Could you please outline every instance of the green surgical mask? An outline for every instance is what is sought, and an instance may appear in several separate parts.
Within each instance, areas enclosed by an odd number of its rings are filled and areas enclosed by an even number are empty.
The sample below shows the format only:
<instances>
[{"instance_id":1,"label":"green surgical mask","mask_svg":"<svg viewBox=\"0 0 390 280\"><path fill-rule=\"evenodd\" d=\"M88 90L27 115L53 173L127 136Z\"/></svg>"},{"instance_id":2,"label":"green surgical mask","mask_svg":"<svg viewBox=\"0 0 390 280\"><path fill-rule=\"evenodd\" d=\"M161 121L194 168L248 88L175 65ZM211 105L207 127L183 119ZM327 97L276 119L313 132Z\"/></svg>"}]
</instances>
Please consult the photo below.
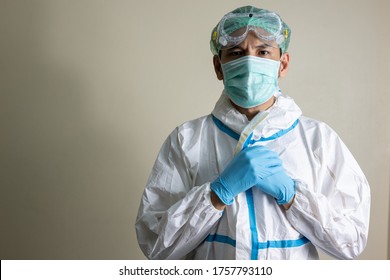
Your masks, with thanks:
<instances>
[{"instance_id":1,"label":"green surgical mask","mask_svg":"<svg viewBox=\"0 0 390 280\"><path fill-rule=\"evenodd\" d=\"M278 84L278 74L280 66L280 61L262 58L254 56L244 56L238 59L222 64L222 69L224 77L224 86L227 94L233 103L243 108L251 108L262 104L269 100L279 89Z\"/></svg>"}]
</instances>

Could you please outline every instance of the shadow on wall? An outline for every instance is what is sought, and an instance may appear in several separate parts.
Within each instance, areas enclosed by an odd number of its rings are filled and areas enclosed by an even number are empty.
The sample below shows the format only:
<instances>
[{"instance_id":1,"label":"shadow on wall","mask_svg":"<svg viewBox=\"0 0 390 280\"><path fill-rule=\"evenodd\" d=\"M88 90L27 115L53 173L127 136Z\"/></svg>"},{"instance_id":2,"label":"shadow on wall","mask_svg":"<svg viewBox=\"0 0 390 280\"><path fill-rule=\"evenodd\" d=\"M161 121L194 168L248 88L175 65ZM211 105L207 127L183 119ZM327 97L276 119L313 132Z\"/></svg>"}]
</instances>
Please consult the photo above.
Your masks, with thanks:
<instances>
[{"instance_id":1,"label":"shadow on wall","mask_svg":"<svg viewBox=\"0 0 390 280\"><path fill-rule=\"evenodd\" d=\"M128 258L118 252L129 251L128 244L111 240L128 240L124 236L130 232L113 232L119 222L112 218L115 212L125 213L128 209L116 202L116 197L110 178L117 176L116 171L124 178L125 168L113 168L119 160L125 161L128 157L109 128L100 126L91 113L86 87L82 74L75 69L69 69L50 60L45 51L45 7L42 1L10 1L0 7L0 28L2 39L0 58L1 100L0 107L2 134L0 146L0 184L1 188L0 205L0 243L2 259L91 259ZM125 190L125 185L116 186Z\"/></svg>"}]
</instances>

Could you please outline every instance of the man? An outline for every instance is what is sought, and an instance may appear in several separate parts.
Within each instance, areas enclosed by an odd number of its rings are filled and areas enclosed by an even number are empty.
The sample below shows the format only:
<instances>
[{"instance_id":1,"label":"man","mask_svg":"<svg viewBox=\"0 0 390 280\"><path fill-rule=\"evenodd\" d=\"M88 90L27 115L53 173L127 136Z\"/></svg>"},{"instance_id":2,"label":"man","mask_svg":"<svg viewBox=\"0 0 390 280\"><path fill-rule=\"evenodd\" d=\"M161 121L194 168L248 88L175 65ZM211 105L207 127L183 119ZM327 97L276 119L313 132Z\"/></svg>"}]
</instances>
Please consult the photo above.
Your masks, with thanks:
<instances>
[{"instance_id":1,"label":"man","mask_svg":"<svg viewBox=\"0 0 390 280\"><path fill-rule=\"evenodd\" d=\"M366 246L369 222L370 202L370 189L365 177L352 155L335 132L326 124L303 116L301 111L292 98L280 92L277 79L286 76L290 58L287 51L291 33L290 29L276 13L249 6L236 9L224 16L212 32L211 43L215 71L218 79L223 80L224 90L211 114L185 123L175 129L164 143L158 156L143 194L136 222L136 229L139 245L146 256L151 259L318 259L317 248L335 258L344 259L356 259Z\"/></svg>"}]
</instances>

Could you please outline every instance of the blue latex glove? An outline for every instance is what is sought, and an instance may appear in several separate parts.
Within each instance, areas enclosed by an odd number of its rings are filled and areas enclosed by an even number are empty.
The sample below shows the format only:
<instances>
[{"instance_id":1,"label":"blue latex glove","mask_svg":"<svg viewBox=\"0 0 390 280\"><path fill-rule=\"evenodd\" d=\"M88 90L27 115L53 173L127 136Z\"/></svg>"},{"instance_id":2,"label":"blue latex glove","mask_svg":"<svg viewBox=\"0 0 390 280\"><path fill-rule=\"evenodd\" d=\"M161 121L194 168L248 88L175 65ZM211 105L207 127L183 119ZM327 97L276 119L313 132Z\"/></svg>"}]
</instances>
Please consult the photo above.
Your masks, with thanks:
<instances>
[{"instance_id":1,"label":"blue latex glove","mask_svg":"<svg viewBox=\"0 0 390 280\"><path fill-rule=\"evenodd\" d=\"M219 177L210 185L211 189L220 199L223 203L228 205L233 203L235 196L244 191L256 185L260 180L272 175L283 170L281 161L276 153L263 146L252 146L254 147L249 147L237 154L228 165Z\"/></svg>"},{"instance_id":2,"label":"blue latex glove","mask_svg":"<svg viewBox=\"0 0 390 280\"><path fill-rule=\"evenodd\" d=\"M280 170L280 171L258 181L256 187L263 191L263 192L272 196L276 199L278 204L285 204L289 203L294 196L296 191L295 182L286 174L284 170Z\"/></svg>"}]
</instances>

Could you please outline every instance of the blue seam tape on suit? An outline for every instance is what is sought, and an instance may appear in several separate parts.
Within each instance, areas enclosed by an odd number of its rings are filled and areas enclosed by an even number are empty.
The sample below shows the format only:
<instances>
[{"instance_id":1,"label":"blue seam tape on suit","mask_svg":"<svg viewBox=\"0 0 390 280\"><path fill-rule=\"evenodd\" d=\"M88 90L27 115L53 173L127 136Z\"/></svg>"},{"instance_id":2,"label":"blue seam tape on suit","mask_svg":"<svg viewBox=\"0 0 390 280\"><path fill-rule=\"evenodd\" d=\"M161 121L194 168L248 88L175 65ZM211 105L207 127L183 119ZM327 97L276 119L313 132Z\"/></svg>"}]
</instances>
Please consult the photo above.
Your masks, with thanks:
<instances>
[{"instance_id":1,"label":"blue seam tape on suit","mask_svg":"<svg viewBox=\"0 0 390 280\"><path fill-rule=\"evenodd\" d=\"M246 195L248 206L249 217L252 243L251 258L253 260L257 259L258 254L258 250L270 248L279 248L298 247L303 245L309 242L308 238L303 237L296 240L282 240L274 241L258 242L258 237L254 204L253 198L253 194L251 189L246 191ZM299 121L298 118L289 128L281 130L274 134L269 137L262 137L257 140L252 140L253 133L250 134L246 140L243 145L243 149L257 142L264 141L268 141L276 139L284 135L293 129L298 125ZM220 130L236 140L239 140L240 135L232 130L212 114L212 118L215 124ZM230 237L216 234L207 236L205 241L212 242L219 242L228 244L235 247L236 241Z\"/></svg>"}]
</instances>

